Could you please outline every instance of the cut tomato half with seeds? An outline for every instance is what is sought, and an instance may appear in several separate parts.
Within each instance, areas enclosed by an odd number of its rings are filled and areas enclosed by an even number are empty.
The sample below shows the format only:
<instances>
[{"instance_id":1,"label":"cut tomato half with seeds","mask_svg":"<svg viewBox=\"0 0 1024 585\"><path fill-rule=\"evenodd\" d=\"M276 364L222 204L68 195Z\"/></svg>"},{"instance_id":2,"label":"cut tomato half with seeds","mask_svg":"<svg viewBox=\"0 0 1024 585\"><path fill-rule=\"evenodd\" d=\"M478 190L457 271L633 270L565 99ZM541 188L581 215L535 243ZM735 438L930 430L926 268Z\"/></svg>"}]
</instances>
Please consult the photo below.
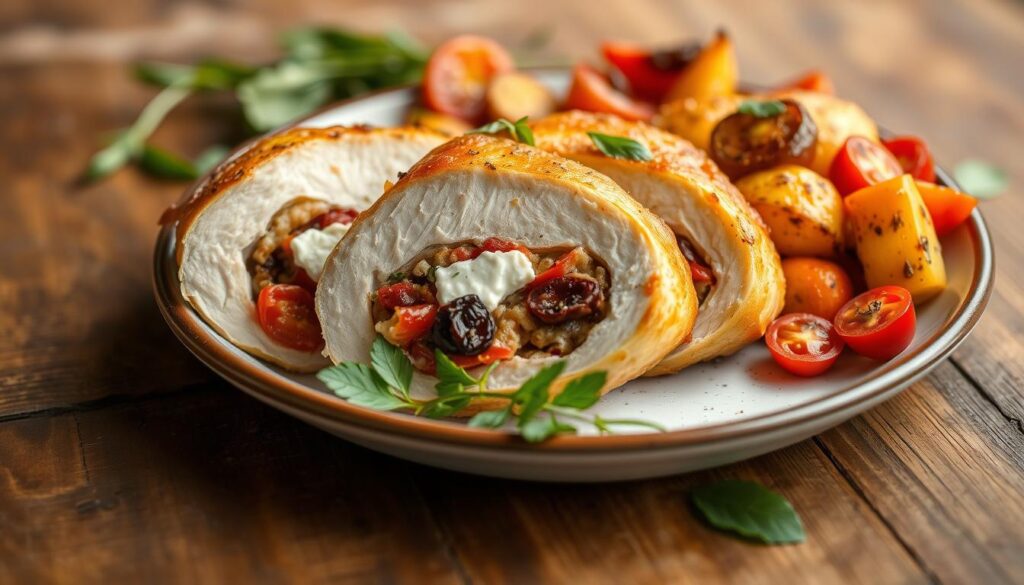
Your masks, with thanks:
<instances>
[{"instance_id":1,"label":"cut tomato half with seeds","mask_svg":"<svg viewBox=\"0 0 1024 585\"><path fill-rule=\"evenodd\" d=\"M844 343L828 320L808 313L791 313L782 316L772 322L765 335L765 341L773 358L782 368L795 375L808 377L819 375L831 368L843 349Z\"/></svg>"},{"instance_id":2,"label":"cut tomato half with seeds","mask_svg":"<svg viewBox=\"0 0 1024 585\"><path fill-rule=\"evenodd\" d=\"M831 162L829 178L840 193L845 196L865 187L903 175L903 170L898 160L884 147L862 136L850 136Z\"/></svg>"},{"instance_id":3,"label":"cut tomato half with seeds","mask_svg":"<svg viewBox=\"0 0 1024 585\"><path fill-rule=\"evenodd\" d=\"M299 286L290 284L275 284L263 288L260 292L257 301L257 318L262 330L274 341L286 347L301 351L313 352L323 347L321 328L314 309L314 297L309 291Z\"/></svg>"},{"instance_id":4,"label":"cut tomato half with seeds","mask_svg":"<svg viewBox=\"0 0 1024 585\"><path fill-rule=\"evenodd\" d=\"M909 346L913 339L916 328L916 314L911 294L907 289L897 286L883 286L868 291L852 299L841 308L835 318L835 329L839 336L857 353L876 360L888 360L900 353Z\"/></svg>"}]
</instances>

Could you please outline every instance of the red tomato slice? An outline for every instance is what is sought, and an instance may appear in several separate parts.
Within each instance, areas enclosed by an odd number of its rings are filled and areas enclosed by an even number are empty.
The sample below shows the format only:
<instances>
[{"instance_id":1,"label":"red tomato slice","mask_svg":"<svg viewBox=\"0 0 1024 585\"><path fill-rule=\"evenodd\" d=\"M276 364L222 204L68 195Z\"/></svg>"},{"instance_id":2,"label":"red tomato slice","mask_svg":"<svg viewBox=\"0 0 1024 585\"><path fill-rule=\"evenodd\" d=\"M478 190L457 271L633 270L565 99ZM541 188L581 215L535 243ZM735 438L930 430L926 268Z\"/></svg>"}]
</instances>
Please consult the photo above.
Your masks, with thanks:
<instances>
[{"instance_id":1,"label":"red tomato slice","mask_svg":"<svg viewBox=\"0 0 1024 585\"><path fill-rule=\"evenodd\" d=\"M584 64L579 64L574 68L572 84L565 105L566 109L576 109L594 112L601 112L615 114L628 120L640 120L645 121L653 117L654 110L651 105L633 100L623 93L613 88L607 78L594 69Z\"/></svg>"},{"instance_id":2,"label":"red tomato slice","mask_svg":"<svg viewBox=\"0 0 1024 585\"><path fill-rule=\"evenodd\" d=\"M937 236L947 235L967 219L977 204L977 200L969 195L950 188L941 186L929 182L917 181L918 190L932 219Z\"/></svg>"},{"instance_id":3,"label":"red tomato slice","mask_svg":"<svg viewBox=\"0 0 1024 585\"><path fill-rule=\"evenodd\" d=\"M788 82L777 88L776 91L799 90L812 91L831 95L835 95L835 88L831 79L825 73L815 70L811 70L801 77Z\"/></svg>"},{"instance_id":4,"label":"red tomato slice","mask_svg":"<svg viewBox=\"0 0 1024 585\"><path fill-rule=\"evenodd\" d=\"M502 238L494 237L486 239L476 251L474 257L478 256L485 251L496 252L520 251L524 254L529 255L529 250L523 245Z\"/></svg>"},{"instance_id":5,"label":"red tomato slice","mask_svg":"<svg viewBox=\"0 0 1024 585\"><path fill-rule=\"evenodd\" d=\"M485 96L487 85L495 75L514 70L514 62L505 49L491 39L470 35L453 37L436 48L427 63L422 84L424 102L430 109L474 123L481 122L485 112Z\"/></svg>"},{"instance_id":6,"label":"red tomato slice","mask_svg":"<svg viewBox=\"0 0 1024 585\"><path fill-rule=\"evenodd\" d=\"M351 209L333 209L319 216L315 220L318 225L319 229L323 229L335 223L340 223L344 225L352 223L359 213Z\"/></svg>"},{"instance_id":7,"label":"red tomato slice","mask_svg":"<svg viewBox=\"0 0 1024 585\"><path fill-rule=\"evenodd\" d=\"M301 351L313 352L323 347L321 328L314 309L314 297L309 291L299 286L290 284L275 284L262 288L257 301L257 320L264 332L276 342L286 347Z\"/></svg>"},{"instance_id":8,"label":"red tomato slice","mask_svg":"<svg viewBox=\"0 0 1024 585\"><path fill-rule=\"evenodd\" d=\"M902 175L903 171L899 163L891 153L881 146L862 136L850 136L832 161L829 176L837 190L844 196L860 189Z\"/></svg>"},{"instance_id":9,"label":"red tomato slice","mask_svg":"<svg viewBox=\"0 0 1024 585\"><path fill-rule=\"evenodd\" d=\"M578 249L573 249L565 254L560 258L549 268L540 274L536 276L534 280L527 284L525 288L530 290L562 276L566 275L571 267L575 265Z\"/></svg>"},{"instance_id":10,"label":"red tomato slice","mask_svg":"<svg viewBox=\"0 0 1024 585\"><path fill-rule=\"evenodd\" d=\"M773 358L782 368L795 375L808 377L818 375L831 368L844 347L843 341L836 333L831 322L818 316L807 313L790 313L777 318L769 327L765 335L765 341Z\"/></svg>"},{"instance_id":11,"label":"red tomato slice","mask_svg":"<svg viewBox=\"0 0 1024 585\"><path fill-rule=\"evenodd\" d=\"M913 339L916 326L916 314L911 295L907 289L897 286L883 286L868 291L852 299L841 308L835 318L835 328L838 335L857 353L876 360L889 360L907 348Z\"/></svg>"},{"instance_id":12,"label":"red tomato slice","mask_svg":"<svg viewBox=\"0 0 1024 585\"><path fill-rule=\"evenodd\" d=\"M714 275L710 268L694 260L687 259L690 268L692 281L696 283L715 283Z\"/></svg>"},{"instance_id":13,"label":"red tomato slice","mask_svg":"<svg viewBox=\"0 0 1024 585\"><path fill-rule=\"evenodd\" d=\"M480 354L473 356L452 355L448 356L455 364L463 368L470 368L482 365L486 365L496 361L509 359L514 356L514 352L510 349L497 344L492 344L492 346Z\"/></svg>"},{"instance_id":14,"label":"red tomato slice","mask_svg":"<svg viewBox=\"0 0 1024 585\"><path fill-rule=\"evenodd\" d=\"M410 306L395 307L395 323L392 327L389 337L391 341L403 346L423 337L430 331L435 319L438 307L434 304L422 304Z\"/></svg>"},{"instance_id":15,"label":"red tomato slice","mask_svg":"<svg viewBox=\"0 0 1024 585\"><path fill-rule=\"evenodd\" d=\"M883 140L883 144L896 158L904 172L912 175L915 179L930 182L935 182L934 162L930 151L926 143L918 137L910 136L902 136Z\"/></svg>"},{"instance_id":16,"label":"red tomato slice","mask_svg":"<svg viewBox=\"0 0 1024 585\"><path fill-rule=\"evenodd\" d=\"M632 93L642 99L657 103L661 101L670 91L683 70L682 66L668 69L656 67L651 51L640 46L628 43L616 42L607 42L602 45L602 52L607 61L622 73L628 82Z\"/></svg>"}]
</instances>

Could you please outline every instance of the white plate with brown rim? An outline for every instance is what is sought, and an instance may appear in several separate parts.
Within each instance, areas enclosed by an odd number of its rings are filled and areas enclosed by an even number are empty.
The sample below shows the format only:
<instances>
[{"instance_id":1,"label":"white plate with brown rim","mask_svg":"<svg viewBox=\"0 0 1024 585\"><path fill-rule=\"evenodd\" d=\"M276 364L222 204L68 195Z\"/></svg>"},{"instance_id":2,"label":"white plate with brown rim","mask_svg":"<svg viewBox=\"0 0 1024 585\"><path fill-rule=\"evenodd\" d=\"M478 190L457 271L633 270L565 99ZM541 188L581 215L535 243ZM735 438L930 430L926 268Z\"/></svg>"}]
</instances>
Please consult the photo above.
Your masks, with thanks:
<instances>
[{"instance_id":1,"label":"white plate with brown rim","mask_svg":"<svg viewBox=\"0 0 1024 585\"><path fill-rule=\"evenodd\" d=\"M401 413L375 411L352 405L330 393L314 376L292 374L244 353L220 336L182 299L176 268L173 225L163 227L156 244L153 275L156 300L165 319L183 344L219 375L261 401L352 442L391 455L437 467L492 476L545 481L607 481L655 477L716 466L759 455L798 442L834 426L890 398L934 368L963 341L979 319L992 289L993 249L987 227L978 209L965 224L941 240L949 284L941 295L918 308L917 331L912 345L895 359L879 364L846 351L831 371L812 379L795 378L775 366L762 342L755 342L733 356L691 367L673 376L636 380L606 395L591 411L609 418L639 418L662 424L666 433L642 431L610 435L559 436L538 445L528 444L512 433L472 428L457 420L432 420ZM417 98L417 88L405 87L379 92L333 105L296 124L317 127L354 124L399 125ZM566 70L542 70L536 76L557 91L565 91L569 76ZM949 185L949 176L938 170L940 181Z\"/></svg>"}]
</instances>

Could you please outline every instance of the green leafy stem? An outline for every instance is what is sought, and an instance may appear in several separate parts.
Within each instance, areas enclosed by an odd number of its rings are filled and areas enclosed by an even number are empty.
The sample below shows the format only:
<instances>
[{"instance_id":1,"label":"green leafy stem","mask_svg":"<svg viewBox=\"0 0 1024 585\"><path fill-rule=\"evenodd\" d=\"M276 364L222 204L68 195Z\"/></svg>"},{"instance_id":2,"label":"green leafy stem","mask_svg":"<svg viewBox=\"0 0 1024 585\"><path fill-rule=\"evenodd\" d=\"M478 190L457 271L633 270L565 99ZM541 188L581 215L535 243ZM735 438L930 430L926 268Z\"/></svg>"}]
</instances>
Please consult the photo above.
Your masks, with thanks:
<instances>
[{"instance_id":1,"label":"green leafy stem","mask_svg":"<svg viewBox=\"0 0 1024 585\"><path fill-rule=\"evenodd\" d=\"M371 347L371 363L344 362L321 370L316 376L334 393L353 404L378 410L408 410L419 416L438 418L450 416L480 400L496 400L506 402L502 408L476 413L467 423L472 427L497 429L514 419L514 429L528 442L542 442L557 434L575 434L578 430L575 424L582 423L590 425L602 434L611 434L618 426L638 426L664 432L664 428L656 423L634 419L612 419L584 412L598 402L607 377L604 371L587 373L568 382L560 393L552 396L551 386L564 370L566 361L558 361L544 367L511 393L489 391L488 379L499 362L491 363L477 378L455 363L442 352L435 351L437 383L435 387L436 397L421 400L410 395L414 366L402 350L378 335Z\"/></svg>"}]
</instances>

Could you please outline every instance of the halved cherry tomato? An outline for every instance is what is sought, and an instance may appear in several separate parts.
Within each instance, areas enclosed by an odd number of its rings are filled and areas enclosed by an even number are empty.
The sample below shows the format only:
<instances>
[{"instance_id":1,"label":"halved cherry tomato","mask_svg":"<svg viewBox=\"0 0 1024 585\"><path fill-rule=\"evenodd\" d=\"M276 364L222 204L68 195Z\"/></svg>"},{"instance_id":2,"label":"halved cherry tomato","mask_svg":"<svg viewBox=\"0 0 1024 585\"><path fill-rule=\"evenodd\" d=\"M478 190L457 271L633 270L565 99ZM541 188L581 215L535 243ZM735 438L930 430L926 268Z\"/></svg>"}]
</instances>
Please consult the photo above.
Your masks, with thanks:
<instances>
[{"instance_id":1,"label":"halved cherry tomato","mask_svg":"<svg viewBox=\"0 0 1024 585\"><path fill-rule=\"evenodd\" d=\"M339 223L345 225L352 223L359 213L351 209L333 209L315 218L318 225L319 229L323 229L335 223Z\"/></svg>"},{"instance_id":2,"label":"halved cherry tomato","mask_svg":"<svg viewBox=\"0 0 1024 585\"><path fill-rule=\"evenodd\" d=\"M602 45L602 52L606 60L618 70L628 82L630 89L635 96L658 104L671 90L685 66L699 53L701 48L700 44L686 45L663 51L651 51L639 45L621 42L607 42Z\"/></svg>"},{"instance_id":3,"label":"halved cherry tomato","mask_svg":"<svg viewBox=\"0 0 1024 585\"><path fill-rule=\"evenodd\" d=\"M876 360L888 360L900 353L913 341L916 325L916 314L911 294L907 289L897 286L883 286L868 291L857 296L841 308L835 318L835 328L838 335L857 353Z\"/></svg>"},{"instance_id":4,"label":"halved cherry tomato","mask_svg":"<svg viewBox=\"0 0 1024 585\"><path fill-rule=\"evenodd\" d=\"M776 91L799 90L811 91L831 95L835 95L835 88L833 82L824 72L813 70L804 74L803 76L783 84L776 89Z\"/></svg>"},{"instance_id":5,"label":"halved cherry tomato","mask_svg":"<svg viewBox=\"0 0 1024 585\"><path fill-rule=\"evenodd\" d=\"M649 120L654 115L654 110L651 105L633 100L623 93L613 88L607 78L594 69L584 64L579 64L574 68L572 84L565 105L566 109L577 109L594 112L602 112L615 114L628 120Z\"/></svg>"},{"instance_id":6,"label":"halved cherry tomato","mask_svg":"<svg viewBox=\"0 0 1024 585\"><path fill-rule=\"evenodd\" d=\"M901 136L883 140L883 144L896 158L904 173L911 174L915 179L930 182L935 182L934 162L930 151L927 145L922 139L912 136Z\"/></svg>"},{"instance_id":7,"label":"halved cherry tomato","mask_svg":"<svg viewBox=\"0 0 1024 585\"><path fill-rule=\"evenodd\" d=\"M778 318L768 327L765 337L765 341L774 360L784 369L795 375L808 377L818 375L828 370L834 363L844 347L843 341L836 333L831 322L818 316L807 313L789 313Z\"/></svg>"},{"instance_id":8,"label":"halved cherry tomato","mask_svg":"<svg viewBox=\"0 0 1024 585\"><path fill-rule=\"evenodd\" d=\"M840 193L845 196L865 187L903 175L903 170L898 161L888 150L866 138L861 136L850 136L843 145L831 163L829 178Z\"/></svg>"},{"instance_id":9,"label":"halved cherry tomato","mask_svg":"<svg viewBox=\"0 0 1024 585\"><path fill-rule=\"evenodd\" d=\"M493 252L503 252L518 251L529 256L529 251L525 246L502 238L494 237L490 237L485 240L475 252L474 258L486 251Z\"/></svg>"},{"instance_id":10,"label":"halved cherry tomato","mask_svg":"<svg viewBox=\"0 0 1024 585\"><path fill-rule=\"evenodd\" d=\"M576 248L571 250L558 259L551 267L535 277L535 279L526 285L526 290L531 290L548 282L555 279L566 275L569 271L575 265L580 248Z\"/></svg>"},{"instance_id":11,"label":"halved cherry tomato","mask_svg":"<svg viewBox=\"0 0 1024 585\"><path fill-rule=\"evenodd\" d=\"M430 299L425 299L418 289L412 283L405 281L382 286L376 292L376 299L380 306L386 309L393 309L399 307L406 307L414 305L421 304Z\"/></svg>"},{"instance_id":12,"label":"halved cherry tomato","mask_svg":"<svg viewBox=\"0 0 1024 585\"><path fill-rule=\"evenodd\" d=\"M452 355L448 356L455 364L463 368L470 368L482 365L486 365L496 361L509 359L514 356L514 352L510 349L495 343L489 348L483 352L474 356Z\"/></svg>"},{"instance_id":13,"label":"halved cherry tomato","mask_svg":"<svg viewBox=\"0 0 1024 585\"><path fill-rule=\"evenodd\" d=\"M918 190L931 216L937 236L942 236L948 234L967 219L977 204L977 200L969 195L950 188L937 185L929 182L917 181Z\"/></svg>"},{"instance_id":14,"label":"halved cherry tomato","mask_svg":"<svg viewBox=\"0 0 1024 585\"><path fill-rule=\"evenodd\" d=\"M257 301L257 320L264 332L276 342L286 347L302 351L313 352L323 347L321 328L314 309L314 297L309 291L299 286L290 284L275 284L263 288L260 292Z\"/></svg>"},{"instance_id":15,"label":"halved cherry tomato","mask_svg":"<svg viewBox=\"0 0 1024 585\"><path fill-rule=\"evenodd\" d=\"M485 113L485 96L488 83L494 76L514 69L514 62L505 49L491 39L472 35L461 35L448 40L435 49L427 63L422 84L424 103L433 110L471 122L480 122Z\"/></svg>"},{"instance_id":16,"label":"halved cherry tomato","mask_svg":"<svg viewBox=\"0 0 1024 585\"><path fill-rule=\"evenodd\" d=\"M433 325L438 309L437 304L421 304L417 305L396 307L388 337L389 341L398 345L403 346L425 336L430 330Z\"/></svg>"}]
</instances>

